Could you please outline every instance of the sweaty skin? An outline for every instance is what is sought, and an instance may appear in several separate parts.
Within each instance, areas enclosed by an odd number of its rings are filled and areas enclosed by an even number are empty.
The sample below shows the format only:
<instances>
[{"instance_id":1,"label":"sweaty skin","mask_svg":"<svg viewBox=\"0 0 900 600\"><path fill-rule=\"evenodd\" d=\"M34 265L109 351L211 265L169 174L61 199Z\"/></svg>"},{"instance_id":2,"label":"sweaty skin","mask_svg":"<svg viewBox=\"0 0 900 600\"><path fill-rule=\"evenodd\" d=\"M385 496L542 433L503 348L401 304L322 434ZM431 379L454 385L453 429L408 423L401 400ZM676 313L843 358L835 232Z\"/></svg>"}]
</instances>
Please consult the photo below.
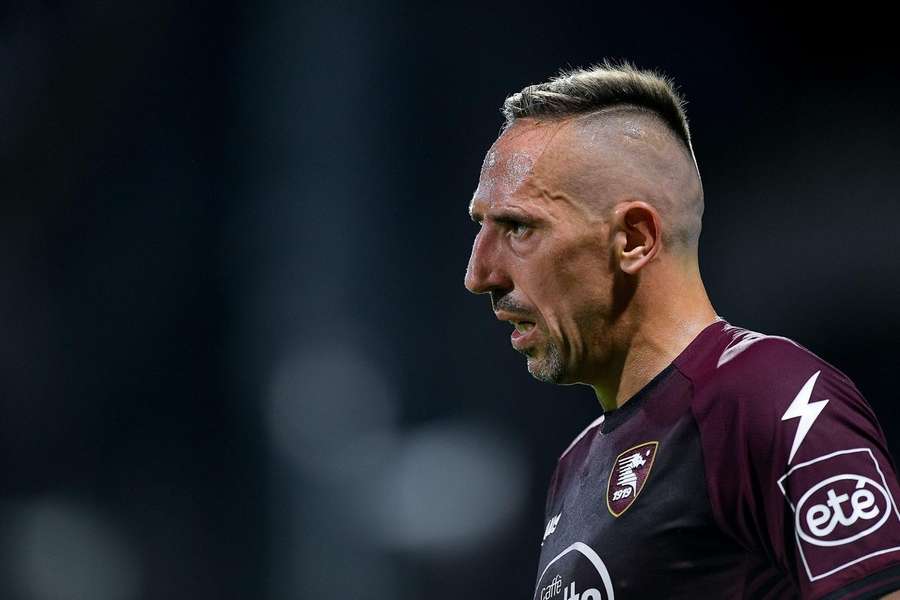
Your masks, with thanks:
<instances>
[{"instance_id":1,"label":"sweaty skin","mask_svg":"<svg viewBox=\"0 0 900 600\"><path fill-rule=\"evenodd\" d=\"M696 260L696 244L702 200L701 184L689 151L651 115L616 110L562 120L519 119L501 135L487 154L470 208L471 217L482 225L473 245L466 277L466 288L475 293L490 293L497 318L519 322L529 332L513 344L528 357L528 370L538 379L558 383L584 383L592 386L606 409L621 404L671 361L715 315L700 281Z\"/></svg>"},{"instance_id":2,"label":"sweaty skin","mask_svg":"<svg viewBox=\"0 0 900 600\"><path fill-rule=\"evenodd\" d=\"M693 223L698 230L702 209L702 188L693 157L676 136L661 124L655 116L632 111L612 109L570 119L552 141L550 151L542 154L538 171L543 179L560 193L579 200L599 212L608 211L616 201L627 198L648 202L659 211L666 225L664 235L668 244L685 243L683 230Z\"/></svg>"}]
</instances>

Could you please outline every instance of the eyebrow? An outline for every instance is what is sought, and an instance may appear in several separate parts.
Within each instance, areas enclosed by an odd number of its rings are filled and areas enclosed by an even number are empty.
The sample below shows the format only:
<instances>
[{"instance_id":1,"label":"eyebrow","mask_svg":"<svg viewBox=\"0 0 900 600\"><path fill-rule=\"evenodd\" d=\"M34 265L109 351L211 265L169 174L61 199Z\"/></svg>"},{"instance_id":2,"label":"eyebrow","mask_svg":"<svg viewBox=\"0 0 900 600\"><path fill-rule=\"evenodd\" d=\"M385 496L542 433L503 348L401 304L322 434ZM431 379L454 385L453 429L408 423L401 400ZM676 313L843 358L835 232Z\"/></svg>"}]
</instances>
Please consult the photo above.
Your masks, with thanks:
<instances>
[{"instance_id":1,"label":"eyebrow","mask_svg":"<svg viewBox=\"0 0 900 600\"><path fill-rule=\"evenodd\" d=\"M498 223L522 222L531 223L538 221L538 217L520 209L503 208L492 212L491 214L483 215L475 211L470 211L470 217L474 222L479 223L485 218Z\"/></svg>"},{"instance_id":2,"label":"eyebrow","mask_svg":"<svg viewBox=\"0 0 900 600\"><path fill-rule=\"evenodd\" d=\"M534 220L534 217L525 211L506 209L501 209L491 216L490 218L496 222L521 222Z\"/></svg>"}]
</instances>

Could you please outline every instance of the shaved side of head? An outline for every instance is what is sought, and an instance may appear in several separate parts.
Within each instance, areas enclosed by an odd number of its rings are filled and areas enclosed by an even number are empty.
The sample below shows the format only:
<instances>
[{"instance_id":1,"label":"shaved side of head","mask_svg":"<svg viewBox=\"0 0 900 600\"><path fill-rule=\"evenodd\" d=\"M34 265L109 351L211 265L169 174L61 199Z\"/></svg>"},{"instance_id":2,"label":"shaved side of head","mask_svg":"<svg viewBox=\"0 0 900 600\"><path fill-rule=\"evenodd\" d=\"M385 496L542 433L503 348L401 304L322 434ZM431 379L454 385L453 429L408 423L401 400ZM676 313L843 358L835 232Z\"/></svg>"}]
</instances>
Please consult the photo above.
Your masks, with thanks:
<instances>
[{"instance_id":1,"label":"shaved side of head","mask_svg":"<svg viewBox=\"0 0 900 600\"><path fill-rule=\"evenodd\" d=\"M663 222L663 242L670 251L696 253L704 207L702 186L693 156L678 137L658 115L640 107L623 105L605 108L588 114L568 118L535 165L535 173L545 184L602 214L606 214L618 203L631 200L644 201L658 209Z\"/></svg>"},{"instance_id":2,"label":"shaved side of head","mask_svg":"<svg viewBox=\"0 0 900 600\"><path fill-rule=\"evenodd\" d=\"M596 67L566 71L544 83L529 86L507 98L502 109L507 119L503 136L515 133L519 125L551 124L560 125L533 167L534 182L547 197L564 197L605 214L618 203L630 200L644 200L658 211L663 223L662 241L669 252L696 257L704 204L703 187L693 151L683 100L670 79L658 72L638 69L626 61L618 64L605 61Z\"/></svg>"}]
</instances>

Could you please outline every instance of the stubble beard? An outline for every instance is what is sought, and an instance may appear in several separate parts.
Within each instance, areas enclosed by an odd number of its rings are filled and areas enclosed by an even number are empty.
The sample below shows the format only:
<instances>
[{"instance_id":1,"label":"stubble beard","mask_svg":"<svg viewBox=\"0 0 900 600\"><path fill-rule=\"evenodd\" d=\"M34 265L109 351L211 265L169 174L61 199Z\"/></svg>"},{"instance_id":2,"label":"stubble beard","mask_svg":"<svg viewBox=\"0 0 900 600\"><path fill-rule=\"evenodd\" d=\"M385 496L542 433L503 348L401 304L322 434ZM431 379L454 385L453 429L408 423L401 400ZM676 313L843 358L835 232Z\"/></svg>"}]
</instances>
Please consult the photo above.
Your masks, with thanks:
<instances>
[{"instance_id":1,"label":"stubble beard","mask_svg":"<svg viewBox=\"0 0 900 600\"><path fill-rule=\"evenodd\" d=\"M530 374L537 380L548 383L557 384L562 381L564 374L564 368L561 353L556 345L552 341L547 343L544 356L538 358L532 355L532 353L526 352L527 360L527 367Z\"/></svg>"}]
</instances>

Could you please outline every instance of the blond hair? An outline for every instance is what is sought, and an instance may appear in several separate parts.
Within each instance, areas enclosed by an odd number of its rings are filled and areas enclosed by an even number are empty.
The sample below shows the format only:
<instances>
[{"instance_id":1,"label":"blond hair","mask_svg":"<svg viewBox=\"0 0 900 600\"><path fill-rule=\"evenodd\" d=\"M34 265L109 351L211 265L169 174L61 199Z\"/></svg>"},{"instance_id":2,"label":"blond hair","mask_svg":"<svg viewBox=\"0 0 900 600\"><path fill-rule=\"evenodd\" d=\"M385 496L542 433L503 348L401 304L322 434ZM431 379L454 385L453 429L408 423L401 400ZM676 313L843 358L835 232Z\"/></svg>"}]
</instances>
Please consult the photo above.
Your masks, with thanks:
<instances>
[{"instance_id":1,"label":"blond hair","mask_svg":"<svg viewBox=\"0 0 900 600\"><path fill-rule=\"evenodd\" d=\"M605 115L626 112L640 113L657 121L681 142L696 174L699 187L696 194L682 199L677 206L660 205L671 225L663 236L671 243L685 247L695 248L700 234L704 204L702 183L693 150L688 122L684 108L685 100L678 92L672 80L658 71L639 69L625 61L614 63L607 60L591 68L563 71L557 76L544 83L529 86L505 99L502 110L506 118L504 132L519 118L560 119L583 115Z\"/></svg>"},{"instance_id":2,"label":"blond hair","mask_svg":"<svg viewBox=\"0 0 900 600\"><path fill-rule=\"evenodd\" d=\"M507 128L518 118L557 118L590 113L609 108L621 108L653 113L660 118L684 144L693 157L690 132L684 107L686 103L670 78L658 71L639 69L627 61L615 63L605 59L601 64L584 69L562 70L560 74L546 82L529 86L507 97L502 108Z\"/></svg>"}]
</instances>

